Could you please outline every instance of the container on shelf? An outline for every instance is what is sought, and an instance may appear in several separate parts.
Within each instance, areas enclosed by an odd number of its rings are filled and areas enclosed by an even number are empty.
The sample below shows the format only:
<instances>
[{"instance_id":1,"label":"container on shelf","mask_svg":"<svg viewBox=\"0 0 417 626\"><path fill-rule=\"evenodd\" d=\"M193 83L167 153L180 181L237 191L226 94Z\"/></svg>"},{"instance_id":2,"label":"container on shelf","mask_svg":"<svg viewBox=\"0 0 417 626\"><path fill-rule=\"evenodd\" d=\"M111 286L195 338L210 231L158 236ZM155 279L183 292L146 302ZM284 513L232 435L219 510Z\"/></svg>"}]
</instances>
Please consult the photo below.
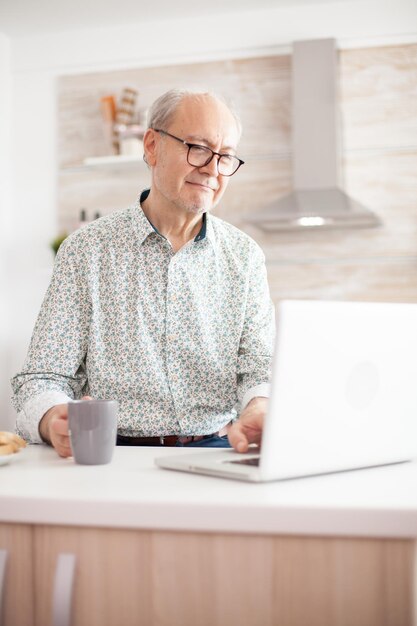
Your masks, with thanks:
<instances>
[{"instance_id":1,"label":"container on shelf","mask_svg":"<svg viewBox=\"0 0 417 626\"><path fill-rule=\"evenodd\" d=\"M144 130L142 126L134 124L124 125L119 123L116 127L119 139L119 146L120 154L126 156L135 156L140 157L143 152L143 138Z\"/></svg>"}]
</instances>

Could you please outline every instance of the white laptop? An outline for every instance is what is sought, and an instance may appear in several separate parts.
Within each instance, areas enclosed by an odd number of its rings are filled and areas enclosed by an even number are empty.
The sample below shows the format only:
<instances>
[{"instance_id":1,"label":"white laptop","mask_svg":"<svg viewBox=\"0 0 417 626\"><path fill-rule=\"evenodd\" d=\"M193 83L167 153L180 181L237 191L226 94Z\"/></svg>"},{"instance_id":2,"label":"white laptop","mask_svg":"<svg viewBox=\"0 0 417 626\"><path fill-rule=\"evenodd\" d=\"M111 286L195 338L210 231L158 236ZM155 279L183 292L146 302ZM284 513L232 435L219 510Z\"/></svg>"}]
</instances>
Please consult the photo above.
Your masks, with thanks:
<instances>
[{"instance_id":1,"label":"white laptop","mask_svg":"<svg viewBox=\"0 0 417 626\"><path fill-rule=\"evenodd\" d=\"M283 301L277 308L277 331L270 402L265 422L261 451L254 449L243 455L228 449L209 450L156 458L158 467L258 482L296 478L402 462L417 458L417 304L313 301Z\"/></svg>"}]
</instances>

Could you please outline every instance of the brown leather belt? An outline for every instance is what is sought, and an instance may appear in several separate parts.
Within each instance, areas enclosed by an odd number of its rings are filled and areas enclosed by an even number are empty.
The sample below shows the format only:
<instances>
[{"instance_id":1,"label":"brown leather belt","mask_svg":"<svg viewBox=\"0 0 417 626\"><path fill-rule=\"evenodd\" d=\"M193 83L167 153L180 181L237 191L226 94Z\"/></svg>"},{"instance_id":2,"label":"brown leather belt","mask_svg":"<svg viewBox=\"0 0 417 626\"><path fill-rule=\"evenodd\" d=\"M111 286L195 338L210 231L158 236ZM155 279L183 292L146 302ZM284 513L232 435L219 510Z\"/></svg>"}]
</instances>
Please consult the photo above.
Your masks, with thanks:
<instances>
[{"instance_id":1,"label":"brown leather belt","mask_svg":"<svg viewBox=\"0 0 417 626\"><path fill-rule=\"evenodd\" d=\"M174 446L178 443L185 444L195 441L200 441L217 435L220 433L214 433L209 435L193 436L185 436L171 435L156 437L134 437L119 435L117 435L117 445L126 446Z\"/></svg>"}]
</instances>

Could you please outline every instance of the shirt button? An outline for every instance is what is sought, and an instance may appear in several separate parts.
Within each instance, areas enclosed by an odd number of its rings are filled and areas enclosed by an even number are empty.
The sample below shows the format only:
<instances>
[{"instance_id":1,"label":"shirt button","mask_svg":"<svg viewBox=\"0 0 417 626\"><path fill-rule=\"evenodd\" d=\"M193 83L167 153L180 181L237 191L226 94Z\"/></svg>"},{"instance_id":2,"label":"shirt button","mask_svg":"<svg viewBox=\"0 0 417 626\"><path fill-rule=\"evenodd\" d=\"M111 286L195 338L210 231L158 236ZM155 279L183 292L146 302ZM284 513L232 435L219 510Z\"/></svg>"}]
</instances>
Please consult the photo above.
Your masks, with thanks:
<instances>
[{"instance_id":1,"label":"shirt button","mask_svg":"<svg viewBox=\"0 0 417 626\"><path fill-rule=\"evenodd\" d=\"M172 302L176 302L177 301L177 297L176 294L172 294L170 297L170 298Z\"/></svg>"},{"instance_id":2,"label":"shirt button","mask_svg":"<svg viewBox=\"0 0 417 626\"><path fill-rule=\"evenodd\" d=\"M173 374L171 377L172 382L177 382L178 380L178 376L177 374Z\"/></svg>"},{"instance_id":3,"label":"shirt button","mask_svg":"<svg viewBox=\"0 0 417 626\"><path fill-rule=\"evenodd\" d=\"M167 340L170 341L175 341L177 339L177 335L173 334L169 334L168 336L167 334Z\"/></svg>"}]
</instances>

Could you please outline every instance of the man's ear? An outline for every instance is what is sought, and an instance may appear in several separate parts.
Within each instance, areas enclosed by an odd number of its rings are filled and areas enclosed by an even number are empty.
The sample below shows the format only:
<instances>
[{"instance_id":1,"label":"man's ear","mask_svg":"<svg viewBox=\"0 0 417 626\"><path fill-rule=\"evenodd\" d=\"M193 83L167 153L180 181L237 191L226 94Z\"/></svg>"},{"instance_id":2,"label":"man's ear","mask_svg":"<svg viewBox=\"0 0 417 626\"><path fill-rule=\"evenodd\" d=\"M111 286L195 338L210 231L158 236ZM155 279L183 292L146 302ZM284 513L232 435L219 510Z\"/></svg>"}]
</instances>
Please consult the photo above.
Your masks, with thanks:
<instances>
[{"instance_id":1,"label":"man's ear","mask_svg":"<svg viewBox=\"0 0 417 626\"><path fill-rule=\"evenodd\" d=\"M156 138L157 133L152 129L148 129L145 133L143 139L144 155L146 163L150 166L154 166L156 163L156 158L157 136Z\"/></svg>"}]
</instances>

